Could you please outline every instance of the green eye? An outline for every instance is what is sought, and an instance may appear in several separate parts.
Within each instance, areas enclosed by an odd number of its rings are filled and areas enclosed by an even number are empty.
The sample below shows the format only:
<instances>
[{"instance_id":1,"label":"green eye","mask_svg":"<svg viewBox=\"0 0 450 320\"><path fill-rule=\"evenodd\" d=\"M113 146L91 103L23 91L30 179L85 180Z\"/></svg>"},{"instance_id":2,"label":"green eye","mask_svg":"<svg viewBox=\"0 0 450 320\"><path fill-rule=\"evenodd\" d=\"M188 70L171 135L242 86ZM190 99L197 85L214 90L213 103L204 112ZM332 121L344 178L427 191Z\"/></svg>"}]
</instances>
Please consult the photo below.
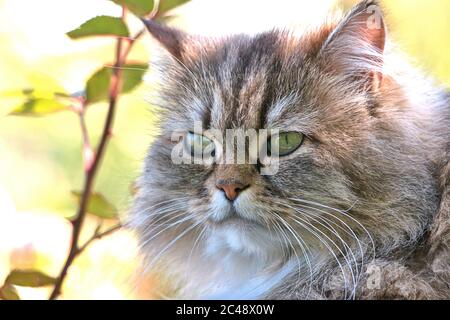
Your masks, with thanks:
<instances>
[{"instance_id":1,"label":"green eye","mask_svg":"<svg viewBox=\"0 0 450 320\"><path fill-rule=\"evenodd\" d=\"M297 132L282 132L276 136L268 138L268 144L267 142L268 154L271 155L286 156L292 153L298 149L302 144L304 140L304 134Z\"/></svg>"},{"instance_id":2,"label":"green eye","mask_svg":"<svg viewBox=\"0 0 450 320\"><path fill-rule=\"evenodd\" d=\"M193 133L192 132L188 132L185 137L184 141L186 149L190 152L192 156L196 156L209 155L214 156L215 152L215 147L214 142L210 139L202 135Z\"/></svg>"}]
</instances>

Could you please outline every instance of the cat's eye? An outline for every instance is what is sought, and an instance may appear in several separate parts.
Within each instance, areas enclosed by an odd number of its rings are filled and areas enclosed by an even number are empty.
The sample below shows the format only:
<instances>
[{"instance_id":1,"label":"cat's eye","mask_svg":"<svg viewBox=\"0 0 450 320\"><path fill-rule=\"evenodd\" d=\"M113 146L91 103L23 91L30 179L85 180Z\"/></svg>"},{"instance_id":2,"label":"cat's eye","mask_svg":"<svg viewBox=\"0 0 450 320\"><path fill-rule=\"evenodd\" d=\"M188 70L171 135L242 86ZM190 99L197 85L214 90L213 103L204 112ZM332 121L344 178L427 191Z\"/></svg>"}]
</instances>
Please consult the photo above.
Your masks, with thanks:
<instances>
[{"instance_id":1,"label":"cat's eye","mask_svg":"<svg viewBox=\"0 0 450 320\"><path fill-rule=\"evenodd\" d=\"M286 156L291 154L297 150L303 143L304 139L304 134L297 132L282 132L277 135L269 138L267 144L268 154L272 156L276 155L281 156Z\"/></svg>"},{"instance_id":2,"label":"cat's eye","mask_svg":"<svg viewBox=\"0 0 450 320\"><path fill-rule=\"evenodd\" d=\"M203 135L192 133L194 132L188 132L185 137L184 141L185 147L192 156L196 156L209 155L214 156L215 149L215 145L213 141Z\"/></svg>"}]
</instances>

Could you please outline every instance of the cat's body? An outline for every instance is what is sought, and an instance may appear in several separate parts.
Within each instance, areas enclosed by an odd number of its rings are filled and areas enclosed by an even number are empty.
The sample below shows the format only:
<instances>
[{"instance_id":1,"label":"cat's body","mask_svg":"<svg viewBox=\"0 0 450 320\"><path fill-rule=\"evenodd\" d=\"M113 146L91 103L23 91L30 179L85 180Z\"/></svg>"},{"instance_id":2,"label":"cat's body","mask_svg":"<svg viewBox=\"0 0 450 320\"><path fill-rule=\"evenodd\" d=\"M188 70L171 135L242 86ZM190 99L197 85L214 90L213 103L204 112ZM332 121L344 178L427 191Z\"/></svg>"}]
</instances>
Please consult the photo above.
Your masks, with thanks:
<instances>
[{"instance_id":1,"label":"cat's body","mask_svg":"<svg viewBox=\"0 0 450 320\"><path fill-rule=\"evenodd\" d=\"M161 92L162 119L161 133L150 150L131 217L131 225L138 231L143 252L154 271L166 278L174 296L186 298L283 299L333 298L450 298L450 148L450 101L448 96L412 68L387 45L383 20L377 29L367 29L373 2L363 2L342 20L298 36L276 30L252 37L240 35L214 41L189 37L178 31L148 23L149 30L174 56L164 64L164 80ZM260 174L261 164L175 164L172 160L172 133L193 131L194 121L200 121L206 129L213 128L223 132L233 128L255 129L276 128L283 132L300 132L306 137L302 145L290 155L280 158L278 173L266 176ZM228 190L218 182L232 181L233 190L240 192L230 200Z\"/></svg>"}]
</instances>

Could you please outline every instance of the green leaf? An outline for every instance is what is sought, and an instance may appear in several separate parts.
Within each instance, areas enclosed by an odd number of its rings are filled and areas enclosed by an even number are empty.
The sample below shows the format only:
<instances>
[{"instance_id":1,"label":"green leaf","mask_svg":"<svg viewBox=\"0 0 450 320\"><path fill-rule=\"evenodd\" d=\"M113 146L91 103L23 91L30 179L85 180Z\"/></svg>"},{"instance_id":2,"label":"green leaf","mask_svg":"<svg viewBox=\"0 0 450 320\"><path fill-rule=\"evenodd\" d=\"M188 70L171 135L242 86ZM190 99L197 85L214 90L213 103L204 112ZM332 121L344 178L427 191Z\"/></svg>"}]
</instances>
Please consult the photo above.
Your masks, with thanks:
<instances>
[{"instance_id":1,"label":"green leaf","mask_svg":"<svg viewBox=\"0 0 450 320\"><path fill-rule=\"evenodd\" d=\"M87 81L86 94L87 103L93 103L108 99L108 97L110 86L110 82L113 68L106 66L99 70ZM128 64L123 66L122 75L122 84L121 93L128 93L134 89L142 82L144 74L145 74L148 68L148 64L135 63L133 64Z\"/></svg>"},{"instance_id":2,"label":"green leaf","mask_svg":"<svg viewBox=\"0 0 450 320\"><path fill-rule=\"evenodd\" d=\"M46 275L41 272L33 270L13 270L8 276L5 281L5 284L11 285L15 285L29 287L41 287L51 285L55 283L56 279L47 275Z\"/></svg>"},{"instance_id":3,"label":"green leaf","mask_svg":"<svg viewBox=\"0 0 450 320\"><path fill-rule=\"evenodd\" d=\"M161 0L159 6L158 10L159 14L162 14L186 3L190 1L191 0Z\"/></svg>"},{"instance_id":4,"label":"green leaf","mask_svg":"<svg viewBox=\"0 0 450 320\"><path fill-rule=\"evenodd\" d=\"M110 0L119 5L124 6L131 11L135 15L140 17L145 16L152 12L152 11L154 7L154 1L152 0Z\"/></svg>"},{"instance_id":5,"label":"green leaf","mask_svg":"<svg viewBox=\"0 0 450 320\"><path fill-rule=\"evenodd\" d=\"M92 19L91 19L84 23L78 28L67 33L70 38L75 39L91 36L106 35L116 36L123 37L129 37L129 31L126 25L121 18L108 16L98 16Z\"/></svg>"},{"instance_id":6,"label":"green leaf","mask_svg":"<svg viewBox=\"0 0 450 320\"><path fill-rule=\"evenodd\" d=\"M0 288L0 299L5 300L20 300L20 298L17 292L17 290L11 285L7 284Z\"/></svg>"},{"instance_id":7,"label":"green leaf","mask_svg":"<svg viewBox=\"0 0 450 320\"><path fill-rule=\"evenodd\" d=\"M72 96L62 91L52 91L33 88L25 88L27 89L0 92L0 98L8 98L27 99L25 98L32 99L44 99L53 100L56 98L69 98Z\"/></svg>"},{"instance_id":8,"label":"green leaf","mask_svg":"<svg viewBox=\"0 0 450 320\"><path fill-rule=\"evenodd\" d=\"M15 108L10 112L10 115L31 116L41 116L61 111L69 110L69 107L62 103L56 100L51 99L37 98L30 98L22 104Z\"/></svg>"},{"instance_id":9,"label":"green leaf","mask_svg":"<svg viewBox=\"0 0 450 320\"><path fill-rule=\"evenodd\" d=\"M88 203L87 212L100 218L105 219L114 219L118 217L118 212L115 206L108 201L102 194L98 193L92 193L89 198ZM72 191L72 193L80 202L81 198L81 192L76 191Z\"/></svg>"}]
</instances>

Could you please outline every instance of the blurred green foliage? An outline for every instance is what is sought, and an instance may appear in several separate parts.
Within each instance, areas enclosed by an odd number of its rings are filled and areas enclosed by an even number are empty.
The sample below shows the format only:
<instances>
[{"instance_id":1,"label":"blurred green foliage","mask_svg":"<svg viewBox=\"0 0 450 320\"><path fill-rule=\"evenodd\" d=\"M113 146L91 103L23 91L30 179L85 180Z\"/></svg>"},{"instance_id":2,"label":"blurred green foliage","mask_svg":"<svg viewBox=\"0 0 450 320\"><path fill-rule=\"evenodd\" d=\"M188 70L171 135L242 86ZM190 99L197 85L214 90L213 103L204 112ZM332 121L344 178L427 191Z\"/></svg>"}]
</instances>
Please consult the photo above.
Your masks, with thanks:
<instances>
[{"instance_id":1,"label":"blurred green foliage","mask_svg":"<svg viewBox=\"0 0 450 320\"><path fill-rule=\"evenodd\" d=\"M99 193L91 193L87 210L87 212L96 216L102 219L118 219L118 211L116 207L107 200L105 196ZM79 202L81 198L81 192L77 191L71 191Z\"/></svg>"},{"instance_id":2,"label":"blurred green foliage","mask_svg":"<svg viewBox=\"0 0 450 320\"><path fill-rule=\"evenodd\" d=\"M14 286L31 287L41 287L55 284L50 299L58 297L61 292L61 287L66 277L68 268L76 257L93 241L118 229L118 224L103 233L100 232L104 219L119 219L119 213L115 206L100 192L95 191L96 184L92 183L93 178L102 165L103 147L108 145L104 142L114 136L111 131L114 126L114 122L109 122L115 112L117 102L123 94L130 93L140 85L148 68L147 57L139 62L128 62L129 54L138 38L144 34L144 25L136 36L131 36L127 24L128 20L126 14L128 10L139 16L153 12L157 12L159 17L163 17L167 10L171 9L188 1L163 0L159 2L162 6L153 8L155 2L147 0L122 0L113 2L122 6L122 14L121 18L110 16L98 16L89 20L66 34L72 39L79 39L88 37L109 36L117 40L113 64L106 64L87 79L84 91L67 92L59 86L54 86L46 84L45 88L33 87L9 92L3 96L15 97L23 100L22 104L11 111L9 115L22 116L42 116L51 114L61 111L70 111L76 114L80 121L81 135L83 142L82 154L83 154L84 173L77 170L71 175L79 175L78 180L85 176L84 190L71 192L78 200L79 208L76 216L66 215L73 225L72 240L69 255L60 274L54 278L35 270L13 270L6 278L0 289L0 299L18 299L19 296ZM83 246L79 242L79 237L82 231L85 213L89 213L100 219L95 231ZM86 114L96 107L92 105L103 101L109 101L108 114L93 125L86 126ZM78 153L75 149L71 139L64 142L66 148L71 148L70 152L62 152L53 148L63 160L62 167L70 168L66 156L72 157ZM91 145L90 140L91 130L97 136L102 129L101 137L97 138L95 143ZM67 133L69 121L64 121L65 129L60 131ZM114 154L114 146L108 154ZM131 188L123 193L129 195ZM107 177L107 181L111 184L111 177ZM58 131L55 136L61 136ZM42 93L42 97L35 94ZM73 130L79 134L80 130Z\"/></svg>"},{"instance_id":3,"label":"blurred green foliage","mask_svg":"<svg viewBox=\"0 0 450 320\"><path fill-rule=\"evenodd\" d=\"M151 13L154 8L154 1L152 0L110 0L117 4L126 6L131 12L137 16L145 16ZM178 5L177 2L180 2L179 5L187 1L177 1L171 0L173 1L162 1L163 5L166 2L173 4ZM164 12L169 10L165 10L159 6L158 11Z\"/></svg>"},{"instance_id":4,"label":"blurred green foliage","mask_svg":"<svg viewBox=\"0 0 450 320\"><path fill-rule=\"evenodd\" d=\"M98 16L91 19L84 23L78 28L67 33L68 36L72 39L77 39L90 36L108 35L112 36L125 37L129 37L129 32L128 28L125 23L121 18L108 16Z\"/></svg>"},{"instance_id":5,"label":"blurred green foliage","mask_svg":"<svg viewBox=\"0 0 450 320\"><path fill-rule=\"evenodd\" d=\"M86 88L86 99L88 104L90 104L102 101L107 100L109 92L110 82L113 66L105 66L99 70L87 81ZM148 68L148 64L144 63L128 63L123 66L121 92L122 94L131 92L142 83L145 74Z\"/></svg>"}]
</instances>

